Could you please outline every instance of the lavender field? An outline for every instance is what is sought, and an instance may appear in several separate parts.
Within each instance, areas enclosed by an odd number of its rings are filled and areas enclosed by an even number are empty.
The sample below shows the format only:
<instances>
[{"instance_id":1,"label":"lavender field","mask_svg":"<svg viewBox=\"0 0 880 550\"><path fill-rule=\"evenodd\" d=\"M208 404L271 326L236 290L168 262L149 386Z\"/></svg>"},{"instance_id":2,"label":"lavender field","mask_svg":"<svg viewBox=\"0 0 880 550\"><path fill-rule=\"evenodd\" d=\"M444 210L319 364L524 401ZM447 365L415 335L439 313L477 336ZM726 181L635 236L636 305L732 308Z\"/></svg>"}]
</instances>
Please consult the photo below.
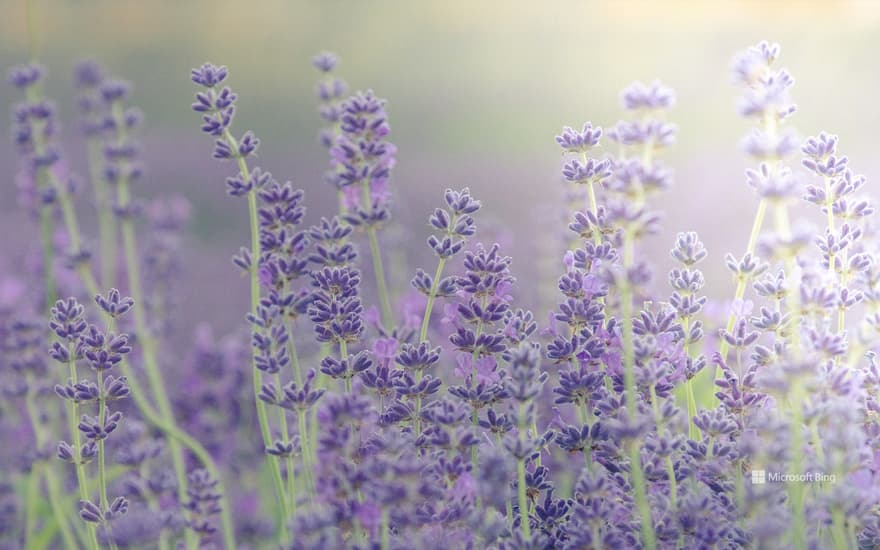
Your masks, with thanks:
<instances>
[{"instance_id":1,"label":"lavender field","mask_svg":"<svg viewBox=\"0 0 880 550\"><path fill-rule=\"evenodd\" d=\"M880 9L870 2L688 3L503 3L0 1L1 98L9 111L0 157L4 190L0 216L0 549L798 549L880 549L880 228L876 206Z\"/></svg>"}]
</instances>

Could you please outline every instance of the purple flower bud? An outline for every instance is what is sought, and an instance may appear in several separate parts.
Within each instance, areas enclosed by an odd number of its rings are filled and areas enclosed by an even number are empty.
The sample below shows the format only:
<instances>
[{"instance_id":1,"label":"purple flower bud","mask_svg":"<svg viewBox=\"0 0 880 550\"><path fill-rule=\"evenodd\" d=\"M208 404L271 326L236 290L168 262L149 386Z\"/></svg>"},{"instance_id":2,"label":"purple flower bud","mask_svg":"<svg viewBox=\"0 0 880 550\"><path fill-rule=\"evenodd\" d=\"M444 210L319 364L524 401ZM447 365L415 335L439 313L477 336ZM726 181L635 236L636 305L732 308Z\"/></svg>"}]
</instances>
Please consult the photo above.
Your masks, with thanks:
<instances>
[{"instance_id":1,"label":"purple flower bud","mask_svg":"<svg viewBox=\"0 0 880 550\"><path fill-rule=\"evenodd\" d=\"M11 68L8 74L8 82L17 88L22 89L28 88L40 82L43 78L45 74L45 69L41 66L37 64L31 64L27 65L22 65Z\"/></svg>"},{"instance_id":2,"label":"purple flower bud","mask_svg":"<svg viewBox=\"0 0 880 550\"><path fill-rule=\"evenodd\" d=\"M221 83L228 77L228 69L224 66L217 66L207 63L200 67L191 71L191 78L193 82L207 88L212 88Z\"/></svg>"},{"instance_id":3,"label":"purple flower bud","mask_svg":"<svg viewBox=\"0 0 880 550\"><path fill-rule=\"evenodd\" d=\"M104 516L99 507L88 500L80 500L80 510L79 515L84 521L92 523L104 523Z\"/></svg>"},{"instance_id":4,"label":"purple flower bud","mask_svg":"<svg viewBox=\"0 0 880 550\"><path fill-rule=\"evenodd\" d=\"M624 89L621 95L623 105L626 110L665 110L675 106L675 94L673 90L665 86L658 81L654 81L650 85L646 85L640 82L636 82Z\"/></svg>"},{"instance_id":5,"label":"purple flower bud","mask_svg":"<svg viewBox=\"0 0 880 550\"><path fill-rule=\"evenodd\" d=\"M582 130L579 132L568 126L564 127L561 135L556 136L556 141L565 151L573 153L585 153L598 145L602 134L602 130L599 126L594 128L590 122L586 122L583 126Z\"/></svg>"},{"instance_id":6,"label":"purple flower bud","mask_svg":"<svg viewBox=\"0 0 880 550\"><path fill-rule=\"evenodd\" d=\"M115 288L110 290L106 298L99 294L94 297L95 301L100 308L114 319L118 318L128 312L134 305L134 300L130 297L122 297L120 292Z\"/></svg>"},{"instance_id":7,"label":"purple flower bud","mask_svg":"<svg viewBox=\"0 0 880 550\"><path fill-rule=\"evenodd\" d=\"M312 58L312 65L321 72L327 73L333 70L338 62L338 58L334 53L325 51L326 52L321 52Z\"/></svg>"}]
</instances>

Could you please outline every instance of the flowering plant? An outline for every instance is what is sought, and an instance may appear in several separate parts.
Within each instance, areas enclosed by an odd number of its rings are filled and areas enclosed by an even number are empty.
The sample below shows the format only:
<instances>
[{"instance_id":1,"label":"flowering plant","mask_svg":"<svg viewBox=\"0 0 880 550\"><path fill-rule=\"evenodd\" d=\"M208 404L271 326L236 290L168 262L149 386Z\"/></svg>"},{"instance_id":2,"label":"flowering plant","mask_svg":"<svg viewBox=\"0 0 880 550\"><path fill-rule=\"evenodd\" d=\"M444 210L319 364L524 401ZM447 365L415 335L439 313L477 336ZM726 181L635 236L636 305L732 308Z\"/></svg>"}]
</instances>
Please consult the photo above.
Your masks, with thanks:
<instances>
[{"instance_id":1,"label":"flowering plant","mask_svg":"<svg viewBox=\"0 0 880 550\"><path fill-rule=\"evenodd\" d=\"M675 143L674 92L660 82L632 84L621 93L625 118L604 130L591 122L559 132L566 216L556 278L557 297L546 322L523 306L514 260L478 230L482 204L467 187L442 191L422 238L436 261L411 270L411 289L389 286L382 244L394 213L393 172L397 157L387 103L370 90L348 95L332 53L315 56L322 141L329 155L326 181L336 195L338 208L307 228L304 191L256 165L261 139L234 127L239 102L227 67L205 64L192 70L196 112L217 160L230 168L225 187L251 221L247 244L232 260L248 279L247 333L219 340L203 326L185 357L170 350L176 277L185 266L178 246L189 208L180 199L143 205L133 193L144 177L136 137L142 116L128 104L131 89L92 61L78 65L75 74L99 230L97 251L80 228L74 195L83 191L67 170L58 134L57 107L41 95L46 71L35 63L11 69L9 80L25 97L13 110L23 202L38 220L42 259L30 285L3 284L14 299L0 301L0 375L4 392L0 430L27 449L3 478L0 541L13 547L132 547L437 548L880 548L880 277L874 207L864 195L865 178L853 171L835 136L823 132L801 142L787 124L796 110L789 96L794 79L776 64L780 46L763 42L736 55L732 71L741 90L740 114L756 124L743 143L753 161L744 178L758 196L755 220L741 255L727 254L732 297L720 320L710 316L701 265L721 258L693 232L680 233L672 244L663 291L650 283L658 266L647 265L647 240L662 224L652 199L671 188L674 176L660 155ZM801 200L821 210L821 230L791 223L792 204ZM149 223L148 246L138 246L140 222ZM93 302L100 316L90 317L84 304Z\"/></svg>"}]
</instances>

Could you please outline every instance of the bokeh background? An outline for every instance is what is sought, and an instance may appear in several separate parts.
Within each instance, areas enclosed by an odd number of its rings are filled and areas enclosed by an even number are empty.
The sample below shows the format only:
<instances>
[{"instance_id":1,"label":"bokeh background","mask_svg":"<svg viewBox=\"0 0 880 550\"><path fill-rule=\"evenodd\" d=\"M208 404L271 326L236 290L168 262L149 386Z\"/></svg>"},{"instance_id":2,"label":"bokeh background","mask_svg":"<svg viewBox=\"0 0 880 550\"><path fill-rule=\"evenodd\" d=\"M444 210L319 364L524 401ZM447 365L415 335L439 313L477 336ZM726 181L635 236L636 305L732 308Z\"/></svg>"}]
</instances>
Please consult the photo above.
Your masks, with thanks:
<instances>
[{"instance_id":1,"label":"bokeh background","mask_svg":"<svg viewBox=\"0 0 880 550\"><path fill-rule=\"evenodd\" d=\"M259 162L280 179L290 179L306 191L310 222L335 210L334 193L321 179L328 157L315 138L320 124L313 90L318 77L309 60L318 50L335 50L342 60L338 72L353 89L371 88L388 100L393 140L400 149L392 183L395 195L395 225L383 234L392 283L402 289L427 254L425 220L446 187L470 186L486 206L480 217L483 240L500 240L513 258L522 298L543 314L542 286L555 282L558 253L561 157L553 138L564 125L580 126L586 120L607 127L620 118L619 90L632 81L660 79L679 93L671 118L679 127L678 144L663 156L675 170L676 186L656 203L665 212L664 233L650 240L644 253L656 257L660 269L671 267L667 252L676 231L699 230L711 253L706 270L710 295L733 291L722 264L725 251L743 252L756 203L742 173L749 165L738 144L751 125L737 116L729 68L733 53L764 38L782 44L781 64L798 80L792 94L801 111L791 121L802 137L823 129L838 134L854 168L878 181L880 2L815 1L717 2L435 1L431 2L311 1L35 0L36 39L29 37L24 0L0 0L0 64L4 69L29 59L33 50L50 71L47 93L58 100L66 123L65 144L72 167L85 175L85 147L77 137L71 69L77 58L93 57L136 86L133 101L145 111L144 150L148 173L137 192L141 197L181 194L193 204L193 219L184 244L187 256L181 337L188 336L199 319L209 319L220 334L242 325L247 305L246 285L228 259L248 239L245 203L226 196L223 181L232 168L211 160L211 142L198 131L198 117L189 110L193 91L188 70L206 61L227 65L240 99L236 131L253 130L262 140ZM1 141L0 269L14 271L37 241L37 228L16 205L13 177L17 165L9 139ZM12 87L0 86L0 102L10 106L17 98ZM84 203L80 216L94 216ZM8 136L8 116L0 124Z\"/></svg>"}]
</instances>

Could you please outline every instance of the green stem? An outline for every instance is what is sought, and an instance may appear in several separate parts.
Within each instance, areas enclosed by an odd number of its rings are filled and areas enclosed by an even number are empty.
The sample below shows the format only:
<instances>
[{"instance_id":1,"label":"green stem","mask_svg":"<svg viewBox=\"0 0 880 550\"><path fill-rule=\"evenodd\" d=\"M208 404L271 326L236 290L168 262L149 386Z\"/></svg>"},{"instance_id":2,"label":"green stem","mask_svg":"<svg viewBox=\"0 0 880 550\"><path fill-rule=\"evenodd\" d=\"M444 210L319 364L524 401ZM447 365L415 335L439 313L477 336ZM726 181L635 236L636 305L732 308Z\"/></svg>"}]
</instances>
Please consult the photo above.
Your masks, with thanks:
<instances>
[{"instance_id":1,"label":"green stem","mask_svg":"<svg viewBox=\"0 0 880 550\"><path fill-rule=\"evenodd\" d=\"M750 255L754 253L758 237L762 227L766 212L767 203L766 199L762 198L759 203L747 246L746 253ZM739 276L734 297L735 301L741 300L744 296L747 283L747 278ZM733 330L736 319L735 313L731 311L726 326L726 331L729 333ZM723 338L719 350L722 360L726 360L727 353L729 349L729 345Z\"/></svg>"},{"instance_id":2,"label":"green stem","mask_svg":"<svg viewBox=\"0 0 880 550\"><path fill-rule=\"evenodd\" d=\"M386 281L376 229L375 225L368 225L367 228L374 272L376 280L380 302L382 322L385 329L389 330L393 328L394 322L389 293L387 288ZM372 201L370 193L369 182L365 182L362 187L362 200L364 210L372 211Z\"/></svg>"},{"instance_id":3,"label":"green stem","mask_svg":"<svg viewBox=\"0 0 880 550\"><path fill-rule=\"evenodd\" d=\"M509 527L512 529L514 518L512 507L512 503L510 498L505 498L506 519ZM503 448L503 440L501 434L497 432L496 437L496 443L498 448Z\"/></svg>"},{"instance_id":4,"label":"green stem","mask_svg":"<svg viewBox=\"0 0 880 550\"><path fill-rule=\"evenodd\" d=\"M845 517L843 511L839 507L835 507L831 512L832 522L831 533L830 533L833 546L835 550L846 550L848 547L848 539L845 524Z\"/></svg>"},{"instance_id":5,"label":"green stem","mask_svg":"<svg viewBox=\"0 0 880 550\"><path fill-rule=\"evenodd\" d=\"M150 491L146 491L145 498L149 510L155 514L159 514L161 508L158 497ZM158 537L158 546L159 550L170 550L169 534L167 530L160 527ZM150 479L150 472L149 463L145 462L135 470L142 479Z\"/></svg>"},{"instance_id":6,"label":"green stem","mask_svg":"<svg viewBox=\"0 0 880 550\"><path fill-rule=\"evenodd\" d=\"M147 323L143 290L138 259L138 249L134 225L131 217L122 218L121 227L129 294L138 306L133 309L136 331L140 340L142 356L149 386L157 405L158 412L168 425L176 425L168 394L159 367L153 339ZM187 481L185 461L182 448L177 440L171 439L168 445L177 482L177 494L180 504L187 500ZM121 145L126 142L124 114L121 103L117 101L112 104L111 109L117 131L117 143ZM117 200L121 208L129 207L131 201L128 177L121 177L117 184ZM187 528L185 533L187 548L195 548L197 540L193 532Z\"/></svg>"},{"instance_id":7,"label":"green stem","mask_svg":"<svg viewBox=\"0 0 880 550\"><path fill-rule=\"evenodd\" d=\"M478 446L474 444L471 448L472 476L477 480L479 467L478 458ZM473 381L476 385L478 373L476 361L478 357L478 351L476 347L471 356ZM484 328L484 324L481 318L477 322L477 326L475 332L475 342L479 339ZM471 419L475 430L478 426L478 411L474 408ZM487 296L481 297L481 306L484 311L488 301ZM477 507L481 507L482 502L479 494L477 497Z\"/></svg>"},{"instance_id":8,"label":"green stem","mask_svg":"<svg viewBox=\"0 0 880 550\"><path fill-rule=\"evenodd\" d=\"M138 307L133 308L135 327L140 340L143 361L148 383L157 405L158 413L170 424L175 424L174 416L162 376L159 370L152 336L147 325L137 254L136 237L132 219L124 219L121 224L124 251L128 281L128 291ZM188 497L186 491L187 483L185 462L182 449L179 443L172 439L169 443L169 449L172 460L172 464L178 483L177 491L179 502L185 502ZM120 180L118 186L120 205L128 205L128 183ZM193 547L197 542L190 530L186 530L188 547Z\"/></svg>"},{"instance_id":9,"label":"green stem","mask_svg":"<svg viewBox=\"0 0 880 550\"><path fill-rule=\"evenodd\" d=\"M42 204L39 211L45 288L46 310L52 307L57 299L57 290L54 277L53 208L51 204ZM56 516L56 522L64 540L68 546L71 539L70 528L64 515L57 515L61 508L57 501L57 481L50 466L46 465L46 475L51 505ZM29 36L31 40L31 53L35 60L38 52L36 33L36 17L32 2L26 2ZM42 445L40 441L42 431L35 415L37 409L33 406L31 392L27 392L26 403L38 445ZM39 168L36 173L37 183L41 190L47 186L52 186L54 176L48 168ZM41 130L36 130L33 137L35 150L38 155L45 154L45 144L43 143ZM39 490L39 468L31 468L28 488ZM31 89L28 98L34 101L39 99L39 92ZM26 526L26 535L30 535L32 518L29 514ZM28 505L37 503L29 499ZM90 529L94 537L93 525Z\"/></svg>"},{"instance_id":10,"label":"green stem","mask_svg":"<svg viewBox=\"0 0 880 550\"><path fill-rule=\"evenodd\" d=\"M576 412L579 422L582 426L588 424L592 425L592 415L589 411L586 401L582 401L576 409ZM592 444L588 443L583 452L584 452L586 466L588 471L593 471Z\"/></svg>"},{"instance_id":11,"label":"green stem","mask_svg":"<svg viewBox=\"0 0 880 550\"><path fill-rule=\"evenodd\" d=\"M675 475L674 466L671 456L667 455L665 458L665 463L667 476L670 487L670 503L672 511L677 509L677 480ZM660 407L655 388L652 384L650 388L650 394L657 432L659 438L663 438L664 428L662 421Z\"/></svg>"},{"instance_id":12,"label":"green stem","mask_svg":"<svg viewBox=\"0 0 880 550\"><path fill-rule=\"evenodd\" d=\"M343 339L338 342L339 346L340 358L343 361L347 361L349 355L348 353L347 344ZM351 379L346 371L344 376L344 380L345 390L346 393L351 393L352 389L352 384Z\"/></svg>"},{"instance_id":13,"label":"green stem","mask_svg":"<svg viewBox=\"0 0 880 550\"><path fill-rule=\"evenodd\" d=\"M440 281L447 259L446 257L440 257L428 296L426 306L421 325L419 339L419 343L427 341L427 335L429 327L431 315Z\"/></svg>"},{"instance_id":14,"label":"green stem","mask_svg":"<svg viewBox=\"0 0 880 550\"><path fill-rule=\"evenodd\" d=\"M201 443L182 430L175 424L169 424L152 406L146 398L142 387L127 363L123 360L120 364L120 369L123 375L127 377L132 397L147 422L158 428L172 440L178 442L191 451L196 458L208 471L212 478L218 481L217 490L221 497L219 503L221 511L221 524L225 548L232 550L236 548L234 533L234 527L231 517L230 503L225 485L213 459L210 454Z\"/></svg>"},{"instance_id":15,"label":"green stem","mask_svg":"<svg viewBox=\"0 0 880 550\"><path fill-rule=\"evenodd\" d=\"M383 507L381 514L381 541L380 546L381 550L388 550L390 546L390 531L389 526L390 516L388 508Z\"/></svg>"},{"instance_id":16,"label":"green stem","mask_svg":"<svg viewBox=\"0 0 880 550\"><path fill-rule=\"evenodd\" d=\"M104 439L98 439L98 454L97 458L98 462L99 476L98 480L99 488L100 506L102 511L107 510L110 504L108 497L106 476L105 459L105 450ZM99 407L98 421L103 425L106 415L106 401L103 395L103 370L97 370L97 385L101 392L98 399ZM104 524L108 533L108 539L111 550L116 550L116 546L115 541L111 533L111 527L109 522L105 521Z\"/></svg>"},{"instance_id":17,"label":"green stem","mask_svg":"<svg viewBox=\"0 0 880 550\"><path fill-rule=\"evenodd\" d=\"M520 526L523 537L527 541L531 540L531 533L529 521L527 497L526 492L526 467L524 458L518 458L517 463L517 493L520 518ZM525 437L525 433L528 428L526 409L527 405L520 402L518 410L518 426L520 441L524 443Z\"/></svg>"},{"instance_id":18,"label":"green stem","mask_svg":"<svg viewBox=\"0 0 880 550\"><path fill-rule=\"evenodd\" d=\"M146 393L140 386L137 379L126 363L120 364L123 375L127 377L132 391L132 396L138 408L149 422L171 438L170 444L178 442L191 451L218 481L218 490L221 494L221 519L224 542L225 546L230 549L235 549L234 530L228 503L226 490L211 456L199 442L179 429L175 424L166 422L153 407L146 397ZM97 289L91 290L94 283L94 278L88 265L82 263L76 271L86 287L93 293L97 293ZM79 434L76 428L76 422L78 418L78 405L70 417L71 432L79 452ZM71 379L76 382L76 373L75 368L71 368ZM84 474L78 474L78 478L84 479ZM77 469L83 469L84 465L79 465Z\"/></svg>"},{"instance_id":19,"label":"green stem","mask_svg":"<svg viewBox=\"0 0 880 550\"><path fill-rule=\"evenodd\" d=\"M291 359L291 363L295 381L297 385L301 387L303 384L302 371L294 339L294 335L290 325L290 323L285 323L285 328L288 340L288 351Z\"/></svg>"},{"instance_id":20,"label":"green stem","mask_svg":"<svg viewBox=\"0 0 880 550\"><path fill-rule=\"evenodd\" d=\"M587 184L590 208L592 214L598 219L598 205L595 193L594 184L591 180ZM593 238L595 244L601 244L602 237L597 229L594 233ZM581 156L582 161L585 165L587 162L587 153L583 152Z\"/></svg>"},{"instance_id":21,"label":"green stem","mask_svg":"<svg viewBox=\"0 0 880 550\"><path fill-rule=\"evenodd\" d=\"M77 482L79 490L80 500L88 500L89 496L85 466L82 462L80 454L82 442L81 435L77 426L80 408L78 403L69 400L67 401L68 413L68 428L70 432L73 443L74 457L76 461L75 467ZM70 382L74 385L78 382L78 378L75 361L73 359L74 351L69 343L67 347L68 354L71 358L68 362L68 367ZM88 522L87 525L93 548L98 548L98 544L96 536L96 529L93 523Z\"/></svg>"},{"instance_id":22,"label":"green stem","mask_svg":"<svg viewBox=\"0 0 880 550\"><path fill-rule=\"evenodd\" d=\"M624 240L623 274L624 280L621 285L621 291L622 341L623 347L625 398L627 413L632 420L636 413L636 400L637 396L634 369L635 365L633 325L632 318L632 307L633 291L628 279L628 272L633 260L633 239L630 231L625 231Z\"/></svg>"},{"instance_id":23,"label":"green stem","mask_svg":"<svg viewBox=\"0 0 880 550\"><path fill-rule=\"evenodd\" d=\"M252 189L247 195L251 241L251 264L249 273L251 301L251 313L256 314L260 300L260 289L258 275L258 270L261 253L256 190ZM265 448L271 444L271 435L265 403L259 399L259 391L263 384L262 373L256 366L257 351L252 348L252 367L254 382L254 392L259 426ZM279 524L279 537L284 544L290 539L287 524L289 513L283 480L281 474L279 460L271 456L270 461L275 488L276 497L280 505L283 516ZM244 158L240 156L237 159L238 168L241 178L246 181L250 176L250 171ZM224 137L233 151L238 151L238 144L228 128L224 132Z\"/></svg>"},{"instance_id":24,"label":"green stem","mask_svg":"<svg viewBox=\"0 0 880 550\"><path fill-rule=\"evenodd\" d=\"M259 282L257 276L257 266L259 254L259 246L257 222L256 195L252 191L248 196L252 235L252 254L251 279L252 313L256 313L259 302ZM254 389L259 425L265 448L271 445L271 436L265 404L258 398L259 390L263 384L262 372L256 367L256 350L252 349L252 356L254 384ZM270 458L272 474L274 480L277 498L281 506L283 517L279 526L280 531L279 535L284 544L289 539L289 535L286 523L290 513L288 506L278 458Z\"/></svg>"},{"instance_id":25,"label":"green stem","mask_svg":"<svg viewBox=\"0 0 880 550\"><path fill-rule=\"evenodd\" d=\"M439 284L447 259L446 257L440 257L428 296L426 306L421 325L419 339L419 343L426 342L432 312L434 305ZM414 430L417 436L421 434L421 423L422 395L416 397L415 407ZM415 378L416 382L420 382L423 375L422 368L416 371Z\"/></svg>"},{"instance_id":26,"label":"green stem","mask_svg":"<svg viewBox=\"0 0 880 550\"><path fill-rule=\"evenodd\" d=\"M312 464L316 463L316 458L313 460L310 454L310 444L306 421L303 411L297 411L297 419L299 431L302 461L305 479L310 501L315 497L315 488L311 470ZM285 323L285 329L287 333L288 343L288 351L291 358L292 368L294 372L294 378L298 386L302 387L303 381L300 363L292 329L289 323ZM291 495L292 506L292 510L295 510L295 496ZM276 381L279 387L281 383Z\"/></svg>"},{"instance_id":27,"label":"green stem","mask_svg":"<svg viewBox=\"0 0 880 550\"><path fill-rule=\"evenodd\" d=\"M697 413L697 408L693 385L693 379L687 379L685 384L686 388L689 431L689 437L693 440L699 440L700 435L700 431L695 425L693 420Z\"/></svg>"},{"instance_id":28,"label":"green stem","mask_svg":"<svg viewBox=\"0 0 880 550\"><path fill-rule=\"evenodd\" d=\"M841 255L842 272L840 276L840 288L845 288L848 282L848 248L844 248ZM845 322L846 308L842 307L838 307L837 332L842 333L845 329Z\"/></svg>"},{"instance_id":29,"label":"green stem","mask_svg":"<svg viewBox=\"0 0 880 550\"><path fill-rule=\"evenodd\" d=\"M99 238L101 269L100 281L103 288L115 288L116 282L117 248L117 232L114 214L111 207L110 192L106 181L101 174L101 150L100 143L96 140L89 140L88 147L88 162L90 177L92 183L99 223Z\"/></svg>"},{"instance_id":30,"label":"green stem","mask_svg":"<svg viewBox=\"0 0 880 550\"><path fill-rule=\"evenodd\" d=\"M62 496L62 486L55 470L50 464L46 464L44 472L49 499L49 503L51 508L66 548L79 548L79 544L75 542L74 534L67 522L64 510L61 504ZM87 538L78 529L76 533L82 545L88 547L92 540ZM97 544L96 537L93 543ZM94 530L92 525L90 531Z\"/></svg>"},{"instance_id":31,"label":"green stem","mask_svg":"<svg viewBox=\"0 0 880 550\"><path fill-rule=\"evenodd\" d=\"M40 478L45 476L49 497L49 503L66 547L71 548L76 547L71 529L58 501L59 495L58 482L50 463L32 463L28 478L27 491L26 526L25 531L26 543L35 536L37 515L37 506L42 499L40 492ZM41 424L39 411L34 400L34 394L30 389L34 382L28 377L28 390L25 396L25 406L34 436L37 448L43 448L46 444L46 435Z\"/></svg>"},{"instance_id":32,"label":"green stem","mask_svg":"<svg viewBox=\"0 0 880 550\"><path fill-rule=\"evenodd\" d=\"M687 402L688 420L688 429L690 439L698 441L700 436L700 430L695 426L694 419L697 413L697 406L694 391L694 382L692 378L688 378L685 382L685 390ZM684 335L683 351L686 358L690 359L690 352L689 348L690 340L690 317L685 317L682 321L682 328Z\"/></svg>"},{"instance_id":33,"label":"green stem","mask_svg":"<svg viewBox=\"0 0 880 550\"><path fill-rule=\"evenodd\" d=\"M792 509L792 526L791 530L792 540L792 548L802 550L807 547L806 535L805 500L804 484L800 483L788 483L790 504ZM792 472L799 476L802 472L803 436L802 438L803 418L800 403L802 402L803 392L800 381L793 381L792 396Z\"/></svg>"},{"instance_id":34,"label":"green stem","mask_svg":"<svg viewBox=\"0 0 880 550\"><path fill-rule=\"evenodd\" d=\"M306 482L309 493L310 500L314 500L316 488L312 474L312 469L317 460L316 456L311 455L315 451L311 444L307 427L306 416L305 411L297 410L297 416L300 438L301 450L304 466L304 473L306 477Z\"/></svg>"},{"instance_id":35,"label":"green stem","mask_svg":"<svg viewBox=\"0 0 880 550\"><path fill-rule=\"evenodd\" d=\"M40 479L39 470L34 463L28 476L25 497L26 506L25 511L25 532L24 534L25 548L31 544L37 533L37 511L38 505L41 500L40 489Z\"/></svg>"},{"instance_id":36,"label":"green stem","mask_svg":"<svg viewBox=\"0 0 880 550\"><path fill-rule=\"evenodd\" d=\"M57 299L57 293L55 285L53 270L54 256L53 241L53 223L51 206L42 206L40 210L40 216L41 238L43 247L43 265L45 282L46 300L47 307L51 307Z\"/></svg>"},{"instance_id":37,"label":"green stem","mask_svg":"<svg viewBox=\"0 0 880 550\"><path fill-rule=\"evenodd\" d=\"M629 456L631 464L633 483L637 508L640 518L642 536L644 548L652 550L656 548L656 543L651 513L646 496L644 474L641 465L639 447L635 441L629 442Z\"/></svg>"},{"instance_id":38,"label":"green stem","mask_svg":"<svg viewBox=\"0 0 880 550\"><path fill-rule=\"evenodd\" d=\"M290 517L295 519L296 513L296 490L294 462L292 455L286 456L287 474L287 494ZM283 407L278 407L278 416L281 435L285 442L290 441L290 435L286 415L286 411ZM274 376L275 387L281 388L280 376L276 373Z\"/></svg>"},{"instance_id":39,"label":"green stem","mask_svg":"<svg viewBox=\"0 0 880 550\"><path fill-rule=\"evenodd\" d=\"M634 260L634 243L632 233L625 229L623 246L624 250L623 259L624 280L621 286L621 303L625 393L626 409L630 420L634 420L637 410L637 394L635 380L635 361L632 310L633 290L628 279L628 271ZM656 549L656 542L651 513L647 502L644 475L641 464L638 444L634 441L629 443L629 454L632 478L638 512L640 516L641 524L642 541L645 548L652 550Z\"/></svg>"},{"instance_id":40,"label":"green stem","mask_svg":"<svg viewBox=\"0 0 880 550\"><path fill-rule=\"evenodd\" d=\"M394 321L389 292L387 287L382 259L376 229L371 226L368 230L373 265L375 276L377 280L383 324L389 331L394 325Z\"/></svg>"}]
</instances>

